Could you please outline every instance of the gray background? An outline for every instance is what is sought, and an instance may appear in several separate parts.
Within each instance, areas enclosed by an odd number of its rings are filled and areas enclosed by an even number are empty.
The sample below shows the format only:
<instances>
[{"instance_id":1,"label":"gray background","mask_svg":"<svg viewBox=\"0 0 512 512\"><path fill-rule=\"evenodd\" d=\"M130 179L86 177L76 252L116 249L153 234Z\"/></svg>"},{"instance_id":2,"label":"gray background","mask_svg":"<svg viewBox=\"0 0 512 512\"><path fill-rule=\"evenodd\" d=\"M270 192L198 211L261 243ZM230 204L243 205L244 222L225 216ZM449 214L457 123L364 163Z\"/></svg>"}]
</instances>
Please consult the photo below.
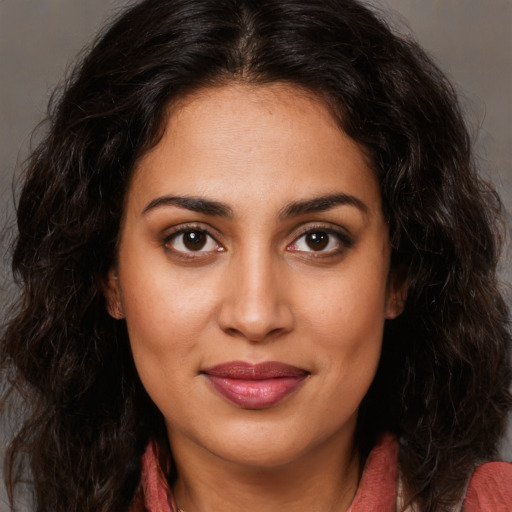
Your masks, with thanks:
<instances>
[{"instance_id":1,"label":"gray background","mask_svg":"<svg viewBox=\"0 0 512 512\"><path fill-rule=\"evenodd\" d=\"M412 33L431 54L456 85L460 92L465 111L471 126L483 175L494 183L508 210L512 210L512 0L372 0L373 4L391 15L398 30L403 33ZM0 226L12 222L13 180L27 154L33 128L43 119L50 94L74 60L77 53L110 16L129 3L125 0L0 0ZM9 292L8 266L0 259L1 283L0 290L1 312ZM507 282L512 282L511 256L508 249L502 262L502 274ZM512 428L508 440L504 444L503 455L512 461ZM7 244L4 236L1 255ZM4 510L0 491L0 511ZM37 133L33 138L33 143L37 141Z\"/></svg>"}]
</instances>

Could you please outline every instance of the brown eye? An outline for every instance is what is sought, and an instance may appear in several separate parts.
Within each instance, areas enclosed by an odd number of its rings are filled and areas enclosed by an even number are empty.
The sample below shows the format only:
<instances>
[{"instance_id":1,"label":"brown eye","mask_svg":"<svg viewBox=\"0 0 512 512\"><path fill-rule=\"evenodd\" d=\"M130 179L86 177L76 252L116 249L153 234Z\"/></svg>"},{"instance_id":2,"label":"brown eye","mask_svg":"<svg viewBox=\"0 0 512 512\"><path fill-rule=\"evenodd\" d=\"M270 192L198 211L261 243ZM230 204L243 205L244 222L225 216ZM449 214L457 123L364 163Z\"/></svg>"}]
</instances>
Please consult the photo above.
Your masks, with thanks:
<instances>
[{"instance_id":1,"label":"brown eye","mask_svg":"<svg viewBox=\"0 0 512 512\"><path fill-rule=\"evenodd\" d=\"M190 231L183 233L183 239L182 241L185 248L191 251L198 251L204 248L206 244L207 240L207 234L203 232L197 231Z\"/></svg>"},{"instance_id":2,"label":"brown eye","mask_svg":"<svg viewBox=\"0 0 512 512\"><path fill-rule=\"evenodd\" d=\"M342 253L346 249L350 249L353 245L353 240L346 234L340 231L328 228L324 229L320 228L313 228L300 236L291 244L287 247L287 251L301 253L318 253L318 255L328 256Z\"/></svg>"},{"instance_id":3,"label":"brown eye","mask_svg":"<svg viewBox=\"0 0 512 512\"><path fill-rule=\"evenodd\" d=\"M305 242L310 249L314 251L320 251L325 249L329 243L330 237L328 233L319 231L320 232L314 232L308 233L305 237Z\"/></svg>"},{"instance_id":4,"label":"brown eye","mask_svg":"<svg viewBox=\"0 0 512 512\"><path fill-rule=\"evenodd\" d=\"M171 235L164 240L164 246L177 253L202 253L214 251L223 251L223 247L206 231L201 229L183 229Z\"/></svg>"}]
</instances>

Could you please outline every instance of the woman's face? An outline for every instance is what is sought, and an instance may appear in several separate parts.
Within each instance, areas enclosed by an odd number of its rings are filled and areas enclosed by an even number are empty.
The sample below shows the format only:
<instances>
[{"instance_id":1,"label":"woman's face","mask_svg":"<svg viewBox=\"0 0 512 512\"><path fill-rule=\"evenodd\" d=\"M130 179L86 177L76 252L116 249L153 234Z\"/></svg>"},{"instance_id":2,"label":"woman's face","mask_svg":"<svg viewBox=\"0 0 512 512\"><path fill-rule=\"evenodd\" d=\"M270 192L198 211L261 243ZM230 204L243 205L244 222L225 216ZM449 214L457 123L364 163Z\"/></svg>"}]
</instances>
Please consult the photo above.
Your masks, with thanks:
<instances>
[{"instance_id":1,"label":"woman's face","mask_svg":"<svg viewBox=\"0 0 512 512\"><path fill-rule=\"evenodd\" d=\"M165 418L173 451L190 450L246 465L271 467L313 454L317 450L352 445L358 407L375 374L380 355L384 321L399 314L399 293L389 276L390 245L377 181L361 148L341 131L321 101L292 86L275 84L264 86L233 85L199 91L172 108L162 140L139 161L127 195L119 248L118 268L111 271L105 288L111 315L126 318L134 360L143 385Z\"/></svg>"}]
</instances>

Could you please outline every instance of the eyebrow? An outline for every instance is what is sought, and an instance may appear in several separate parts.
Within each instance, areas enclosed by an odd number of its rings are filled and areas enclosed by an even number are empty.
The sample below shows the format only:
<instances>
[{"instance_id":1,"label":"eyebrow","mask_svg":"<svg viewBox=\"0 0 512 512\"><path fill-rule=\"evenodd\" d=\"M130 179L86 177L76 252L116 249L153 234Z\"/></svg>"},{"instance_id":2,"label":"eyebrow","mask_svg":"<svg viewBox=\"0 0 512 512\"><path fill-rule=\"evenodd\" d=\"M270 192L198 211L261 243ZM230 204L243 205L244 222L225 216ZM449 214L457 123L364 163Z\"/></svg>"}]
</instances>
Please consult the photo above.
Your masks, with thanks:
<instances>
[{"instance_id":1,"label":"eyebrow","mask_svg":"<svg viewBox=\"0 0 512 512\"><path fill-rule=\"evenodd\" d=\"M144 209L142 213L144 214L157 208L168 206L175 206L200 213L213 216L226 217L230 218L233 217L233 213L230 207L224 204L219 202L198 197L182 196L163 196L152 200Z\"/></svg>"},{"instance_id":2,"label":"eyebrow","mask_svg":"<svg viewBox=\"0 0 512 512\"><path fill-rule=\"evenodd\" d=\"M359 199L354 196L346 194L330 194L309 199L291 202L282 209L279 214L279 218L282 220L304 214L317 212L326 211L335 207L347 205L355 207L365 214L368 214L368 207ZM175 206L207 215L231 218L234 216L232 209L227 205L223 203L199 197L191 196L162 196L152 200L143 210L143 214L158 208L168 206Z\"/></svg>"},{"instance_id":3,"label":"eyebrow","mask_svg":"<svg viewBox=\"0 0 512 512\"><path fill-rule=\"evenodd\" d=\"M368 207L361 200L354 196L346 194L332 194L299 201L294 201L282 209L279 215L281 220L309 213L320 212L329 210L337 206L349 205L355 207L365 214L368 214Z\"/></svg>"}]
</instances>

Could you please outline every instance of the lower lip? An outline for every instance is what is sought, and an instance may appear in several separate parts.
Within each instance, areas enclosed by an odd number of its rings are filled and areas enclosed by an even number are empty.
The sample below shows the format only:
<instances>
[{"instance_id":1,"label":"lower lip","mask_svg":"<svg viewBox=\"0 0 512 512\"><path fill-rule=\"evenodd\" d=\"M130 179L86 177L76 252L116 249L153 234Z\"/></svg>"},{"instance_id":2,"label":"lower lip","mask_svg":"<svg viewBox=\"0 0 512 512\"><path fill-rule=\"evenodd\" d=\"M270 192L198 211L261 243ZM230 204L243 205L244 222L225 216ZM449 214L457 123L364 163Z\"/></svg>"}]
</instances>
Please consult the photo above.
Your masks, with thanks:
<instances>
[{"instance_id":1,"label":"lower lip","mask_svg":"<svg viewBox=\"0 0 512 512\"><path fill-rule=\"evenodd\" d=\"M297 389L306 376L294 377L283 377L260 380L252 380L234 379L209 375L206 376L216 390L225 398L239 407L247 409L260 409L267 408L278 403Z\"/></svg>"}]
</instances>

